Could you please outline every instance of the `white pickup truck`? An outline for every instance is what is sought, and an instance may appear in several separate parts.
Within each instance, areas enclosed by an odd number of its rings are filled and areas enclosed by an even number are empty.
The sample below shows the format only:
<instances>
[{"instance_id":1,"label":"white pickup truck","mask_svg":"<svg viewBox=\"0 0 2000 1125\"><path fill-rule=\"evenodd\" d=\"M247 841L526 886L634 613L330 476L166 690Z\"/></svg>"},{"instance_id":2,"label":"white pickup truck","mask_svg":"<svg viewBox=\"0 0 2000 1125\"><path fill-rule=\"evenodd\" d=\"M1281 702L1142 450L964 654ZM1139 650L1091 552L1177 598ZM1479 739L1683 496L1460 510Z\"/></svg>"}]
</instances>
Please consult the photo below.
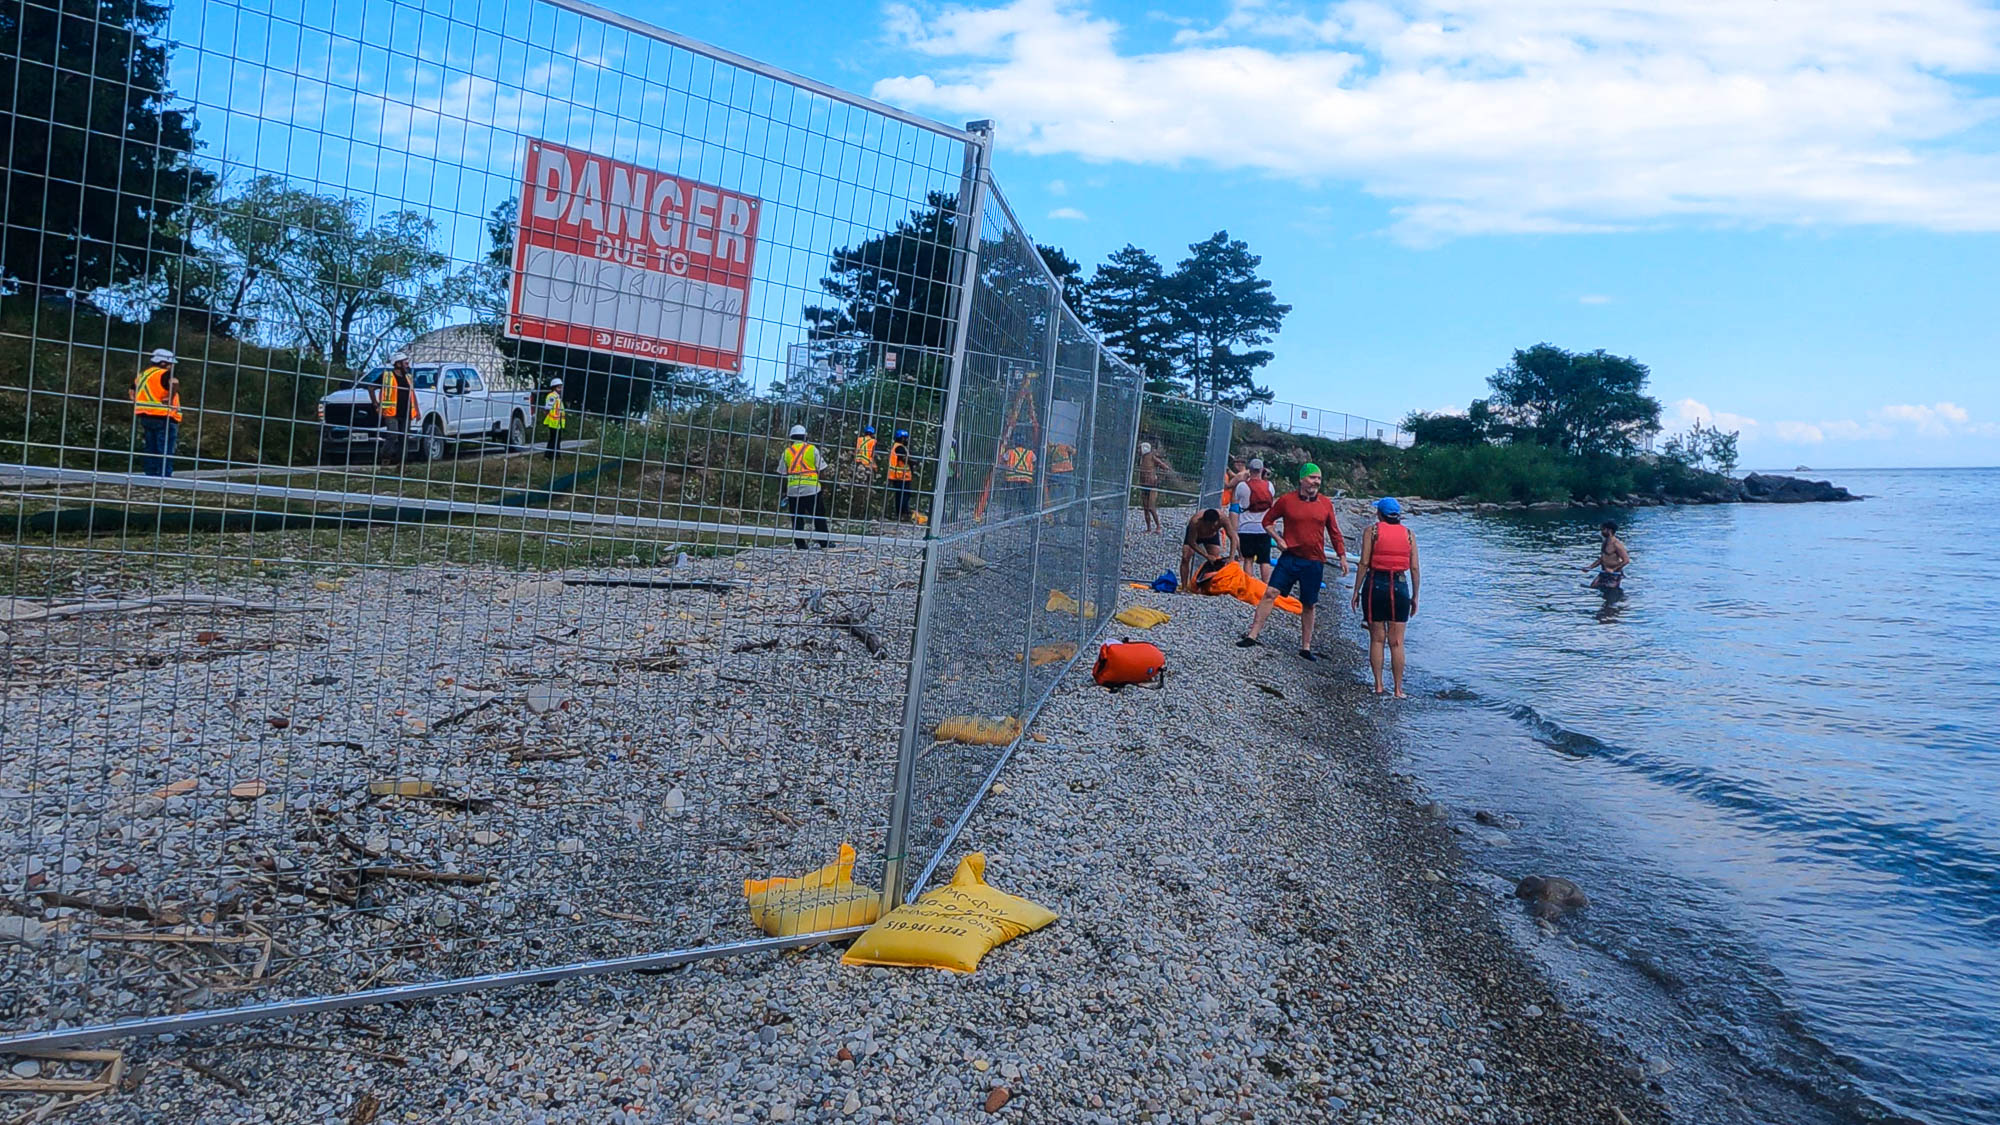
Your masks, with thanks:
<instances>
[{"instance_id":1,"label":"white pickup truck","mask_svg":"<svg viewBox=\"0 0 2000 1125\"><path fill-rule=\"evenodd\" d=\"M472 364L421 364L410 368L416 411L411 415L410 434L418 459L443 460L453 442L483 441L515 450L527 447L534 417L531 392L489 390L485 376ZM322 462L350 460L358 450L377 456L386 437L375 401L387 368L378 366L349 388L326 395L319 401L319 418L322 425L320 448Z\"/></svg>"}]
</instances>

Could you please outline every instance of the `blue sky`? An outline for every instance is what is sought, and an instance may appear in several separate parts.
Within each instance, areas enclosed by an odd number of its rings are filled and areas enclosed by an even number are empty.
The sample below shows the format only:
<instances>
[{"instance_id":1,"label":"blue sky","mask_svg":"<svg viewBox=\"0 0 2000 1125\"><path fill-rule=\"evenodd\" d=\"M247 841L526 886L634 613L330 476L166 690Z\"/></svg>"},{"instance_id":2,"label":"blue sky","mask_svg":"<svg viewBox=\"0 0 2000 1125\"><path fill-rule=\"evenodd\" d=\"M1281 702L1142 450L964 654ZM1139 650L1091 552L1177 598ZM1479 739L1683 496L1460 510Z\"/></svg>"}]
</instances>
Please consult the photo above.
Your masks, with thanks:
<instances>
[{"instance_id":1,"label":"blue sky","mask_svg":"<svg viewBox=\"0 0 2000 1125\"><path fill-rule=\"evenodd\" d=\"M805 5L751 0L727 7L628 0L629 13L952 122L991 116L1000 130L995 172L1033 232L1090 264L1130 241L1168 260L1219 227L1248 240L1292 312L1268 379L1279 396L1380 417L1466 403L1513 348L1541 341L1633 355L1648 363L1671 422L1704 415L1743 430L1747 464L1775 467L2000 464L2000 8L1961 0L1813 3L1479 0L1459 3L1179 4L1017 2L944 6Z\"/></svg>"},{"instance_id":2,"label":"blue sky","mask_svg":"<svg viewBox=\"0 0 2000 1125\"><path fill-rule=\"evenodd\" d=\"M1294 306L1266 379L1281 399L1381 418L1466 404L1513 349L1539 342L1632 355L1649 364L1671 429L1701 417L1741 431L1747 466L2000 465L2000 6L1978 0L1626 0L1616 5L1584 0L1223 0L1165 8L1106 0L973 0L966 4L611 1L613 9L948 122L997 121L996 175L1030 232L1091 266L1129 241L1173 264L1192 242L1224 227L1258 251L1279 298ZM272 19L221 0L175 6L177 86L197 102L209 158L390 202L430 208L457 257L478 254L485 208L511 191L522 133L588 146L695 177L728 174L703 163L728 150L673 139L680 89L720 89L667 52L591 34L534 0L495 0L473 12L442 0L276 0ZM852 235L820 229L759 256L777 355L825 250ZM907 179L868 209L878 222L956 174L950 151L929 146ZM768 159L760 175L804 218L837 180L790 174Z\"/></svg>"}]
</instances>

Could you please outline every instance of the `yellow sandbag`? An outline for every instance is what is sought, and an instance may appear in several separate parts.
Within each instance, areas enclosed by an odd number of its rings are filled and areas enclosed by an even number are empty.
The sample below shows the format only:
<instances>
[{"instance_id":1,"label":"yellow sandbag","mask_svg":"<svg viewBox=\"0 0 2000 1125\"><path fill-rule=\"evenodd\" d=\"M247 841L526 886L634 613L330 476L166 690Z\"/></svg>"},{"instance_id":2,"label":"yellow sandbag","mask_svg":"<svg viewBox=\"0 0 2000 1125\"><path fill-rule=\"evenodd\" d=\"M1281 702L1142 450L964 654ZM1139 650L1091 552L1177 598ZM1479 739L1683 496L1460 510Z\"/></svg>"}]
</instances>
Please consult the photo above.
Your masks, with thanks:
<instances>
[{"instance_id":1,"label":"yellow sandbag","mask_svg":"<svg viewBox=\"0 0 2000 1125\"><path fill-rule=\"evenodd\" d=\"M1195 587L1203 594L1233 596L1249 604L1256 605L1268 588L1267 584L1251 576L1236 562L1232 561L1214 571ZM1304 607L1298 599L1290 596L1281 596L1274 600L1277 607L1293 614L1301 614Z\"/></svg>"},{"instance_id":2,"label":"yellow sandbag","mask_svg":"<svg viewBox=\"0 0 2000 1125\"><path fill-rule=\"evenodd\" d=\"M1016 740L1021 732L1020 720L1011 716L998 720L977 716L952 716L941 721L933 732L937 741L947 741L978 745L1007 745Z\"/></svg>"},{"instance_id":3,"label":"yellow sandbag","mask_svg":"<svg viewBox=\"0 0 2000 1125\"><path fill-rule=\"evenodd\" d=\"M854 883L851 876L857 853L851 844L841 843L837 860L804 876L744 881L744 890L752 922L770 936L788 936L871 924L880 917L881 895L878 890Z\"/></svg>"},{"instance_id":4,"label":"yellow sandbag","mask_svg":"<svg viewBox=\"0 0 2000 1125\"><path fill-rule=\"evenodd\" d=\"M1145 606L1133 605L1122 610L1113 617L1115 621L1138 629L1149 629L1170 620L1170 615L1157 609Z\"/></svg>"},{"instance_id":5,"label":"yellow sandbag","mask_svg":"<svg viewBox=\"0 0 2000 1125\"><path fill-rule=\"evenodd\" d=\"M1075 655L1077 647L1074 643L1060 642L1033 646L1029 651L1029 657L1033 667L1041 667L1066 661ZM1015 662L1020 662L1021 656L1017 653L1013 658Z\"/></svg>"},{"instance_id":6,"label":"yellow sandbag","mask_svg":"<svg viewBox=\"0 0 2000 1125\"><path fill-rule=\"evenodd\" d=\"M856 940L842 958L842 964L939 968L968 973L975 970L984 954L996 946L1055 922L1058 915L1035 903L988 886L983 879L985 855L973 852L962 860L950 884L926 893L915 902L893 909Z\"/></svg>"},{"instance_id":7,"label":"yellow sandbag","mask_svg":"<svg viewBox=\"0 0 2000 1125\"><path fill-rule=\"evenodd\" d=\"M1066 613L1072 615L1078 615L1079 605L1074 598L1061 590L1051 589L1045 604L1045 611ZM1086 619L1096 619L1097 609L1093 600L1085 603L1081 606L1082 616Z\"/></svg>"}]
</instances>

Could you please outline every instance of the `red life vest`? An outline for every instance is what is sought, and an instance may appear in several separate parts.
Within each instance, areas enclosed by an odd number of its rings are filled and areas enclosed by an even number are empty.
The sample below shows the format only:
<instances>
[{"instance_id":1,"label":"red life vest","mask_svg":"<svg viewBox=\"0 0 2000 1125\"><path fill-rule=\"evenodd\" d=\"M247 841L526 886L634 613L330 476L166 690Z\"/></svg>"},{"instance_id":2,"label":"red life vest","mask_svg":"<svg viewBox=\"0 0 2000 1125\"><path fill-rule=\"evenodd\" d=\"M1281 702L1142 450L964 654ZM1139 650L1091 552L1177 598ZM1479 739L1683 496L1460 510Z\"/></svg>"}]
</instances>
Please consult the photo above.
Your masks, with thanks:
<instances>
[{"instance_id":1,"label":"red life vest","mask_svg":"<svg viewBox=\"0 0 2000 1125\"><path fill-rule=\"evenodd\" d=\"M1382 522L1376 525L1375 539L1369 564L1371 570L1391 572L1398 572L1410 569L1412 558L1412 540L1408 529L1398 524Z\"/></svg>"},{"instance_id":2,"label":"red life vest","mask_svg":"<svg viewBox=\"0 0 2000 1125\"><path fill-rule=\"evenodd\" d=\"M1275 495L1274 487L1269 480L1261 478L1251 478L1245 482L1248 487L1250 496L1248 511L1253 512L1267 511L1272 507Z\"/></svg>"}]
</instances>

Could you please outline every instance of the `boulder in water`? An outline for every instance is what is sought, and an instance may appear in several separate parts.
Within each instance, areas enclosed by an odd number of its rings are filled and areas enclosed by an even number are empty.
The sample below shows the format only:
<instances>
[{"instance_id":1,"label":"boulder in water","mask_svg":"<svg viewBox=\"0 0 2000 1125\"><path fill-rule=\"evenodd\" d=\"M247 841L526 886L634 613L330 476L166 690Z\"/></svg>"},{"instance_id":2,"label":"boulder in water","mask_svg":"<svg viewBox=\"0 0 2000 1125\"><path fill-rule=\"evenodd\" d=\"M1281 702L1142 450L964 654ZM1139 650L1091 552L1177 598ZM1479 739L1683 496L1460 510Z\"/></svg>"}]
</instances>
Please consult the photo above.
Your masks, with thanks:
<instances>
[{"instance_id":1,"label":"boulder in water","mask_svg":"<svg viewBox=\"0 0 2000 1125\"><path fill-rule=\"evenodd\" d=\"M1515 889L1516 897L1529 902L1534 916L1544 920L1552 920L1571 910L1589 906L1588 898L1575 883L1565 878L1530 875L1520 880Z\"/></svg>"},{"instance_id":2,"label":"boulder in water","mask_svg":"<svg viewBox=\"0 0 2000 1125\"><path fill-rule=\"evenodd\" d=\"M1750 473L1739 484L1741 499L1747 502L1787 503L1850 501L1860 499L1842 487L1833 485L1828 481L1814 481L1788 476Z\"/></svg>"}]
</instances>

